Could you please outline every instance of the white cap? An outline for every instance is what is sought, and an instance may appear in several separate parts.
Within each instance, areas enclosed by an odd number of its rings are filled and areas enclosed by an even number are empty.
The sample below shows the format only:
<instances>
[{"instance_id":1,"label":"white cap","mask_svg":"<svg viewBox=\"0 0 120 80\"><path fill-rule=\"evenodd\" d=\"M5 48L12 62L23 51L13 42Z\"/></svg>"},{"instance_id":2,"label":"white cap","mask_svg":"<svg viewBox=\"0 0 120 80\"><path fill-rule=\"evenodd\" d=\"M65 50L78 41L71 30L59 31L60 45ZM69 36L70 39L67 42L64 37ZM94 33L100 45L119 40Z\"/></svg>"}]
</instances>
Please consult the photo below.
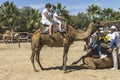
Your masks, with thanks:
<instances>
[{"instance_id":1,"label":"white cap","mask_svg":"<svg viewBox=\"0 0 120 80\"><path fill-rule=\"evenodd\" d=\"M111 31L108 32L111 33Z\"/></svg>"},{"instance_id":2,"label":"white cap","mask_svg":"<svg viewBox=\"0 0 120 80\"><path fill-rule=\"evenodd\" d=\"M104 31L100 31L100 33L104 33Z\"/></svg>"},{"instance_id":3,"label":"white cap","mask_svg":"<svg viewBox=\"0 0 120 80\"><path fill-rule=\"evenodd\" d=\"M110 29L116 29L116 26L113 25Z\"/></svg>"}]
</instances>

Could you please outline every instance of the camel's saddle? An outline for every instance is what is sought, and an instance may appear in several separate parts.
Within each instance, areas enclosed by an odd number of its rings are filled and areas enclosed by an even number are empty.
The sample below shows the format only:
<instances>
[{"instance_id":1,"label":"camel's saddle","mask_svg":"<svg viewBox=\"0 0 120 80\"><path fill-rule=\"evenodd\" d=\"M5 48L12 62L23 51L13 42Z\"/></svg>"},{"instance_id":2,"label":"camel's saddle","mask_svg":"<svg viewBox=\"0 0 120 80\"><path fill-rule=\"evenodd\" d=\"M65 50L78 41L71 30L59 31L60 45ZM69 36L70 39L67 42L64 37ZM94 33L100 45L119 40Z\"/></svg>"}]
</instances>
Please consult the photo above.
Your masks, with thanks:
<instances>
[{"instance_id":1,"label":"camel's saddle","mask_svg":"<svg viewBox=\"0 0 120 80\"><path fill-rule=\"evenodd\" d=\"M48 25L45 24L42 24L42 23L40 24L40 29L42 34L48 34L49 33L49 30L48 30ZM61 20L62 24L61 28L62 28L62 30L64 30L64 32L63 33L67 33L67 21L66 20ZM60 25L57 23L56 22L52 22L53 23L53 28L52 28L52 31L54 33L58 32L59 27L58 26ZM62 32L61 33L62 33Z\"/></svg>"}]
</instances>

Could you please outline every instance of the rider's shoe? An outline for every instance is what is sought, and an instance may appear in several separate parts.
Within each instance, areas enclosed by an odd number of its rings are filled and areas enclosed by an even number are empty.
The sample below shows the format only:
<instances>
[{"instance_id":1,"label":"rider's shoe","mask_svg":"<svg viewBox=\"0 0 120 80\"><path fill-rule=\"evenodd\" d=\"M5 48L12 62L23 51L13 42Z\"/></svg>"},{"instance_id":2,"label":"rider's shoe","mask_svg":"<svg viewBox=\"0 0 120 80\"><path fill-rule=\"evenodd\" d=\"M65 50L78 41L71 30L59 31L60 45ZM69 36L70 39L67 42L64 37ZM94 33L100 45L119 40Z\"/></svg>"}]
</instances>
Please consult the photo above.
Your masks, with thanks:
<instances>
[{"instance_id":1,"label":"rider's shoe","mask_svg":"<svg viewBox=\"0 0 120 80\"><path fill-rule=\"evenodd\" d=\"M103 55L103 54L99 57L102 59L106 58L107 56L108 55Z\"/></svg>"},{"instance_id":2,"label":"rider's shoe","mask_svg":"<svg viewBox=\"0 0 120 80\"><path fill-rule=\"evenodd\" d=\"M112 70L118 70L118 68L114 67L112 68L110 69Z\"/></svg>"}]
</instances>

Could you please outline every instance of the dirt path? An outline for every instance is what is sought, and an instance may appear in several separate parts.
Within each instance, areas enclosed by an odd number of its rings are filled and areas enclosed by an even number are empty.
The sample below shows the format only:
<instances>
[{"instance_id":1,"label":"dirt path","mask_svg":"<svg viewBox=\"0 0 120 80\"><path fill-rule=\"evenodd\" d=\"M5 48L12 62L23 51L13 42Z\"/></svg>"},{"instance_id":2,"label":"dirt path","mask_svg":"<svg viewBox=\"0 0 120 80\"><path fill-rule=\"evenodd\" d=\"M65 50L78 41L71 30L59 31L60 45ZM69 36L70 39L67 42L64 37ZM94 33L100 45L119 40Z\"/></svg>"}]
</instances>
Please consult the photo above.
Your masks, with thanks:
<instances>
[{"instance_id":1,"label":"dirt path","mask_svg":"<svg viewBox=\"0 0 120 80\"><path fill-rule=\"evenodd\" d=\"M4 44L0 43L0 80L120 80L120 70L115 71L111 71L110 69L89 70L85 69L81 70L79 67L80 62L78 65L78 66L73 67L69 67L70 70L73 70L67 74L64 74L62 70L60 69L62 69L61 64L62 66L62 53L63 48L52 48L52 49L46 46L42 49L41 56L41 62L44 68L48 69L44 71L41 71L39 67L37 63L36 65L38 70L39 69L40 71L38 72L34 72L32 65L30 61L30 57L31 53L30 43L22 43L20 48L19 49L17 44ZM68 61L67 65L69 65L74 61L80 58L85 52L83 52L83 42L75 42L70 48L70 50L68 56Z\"/></svg>"}]
</instances>

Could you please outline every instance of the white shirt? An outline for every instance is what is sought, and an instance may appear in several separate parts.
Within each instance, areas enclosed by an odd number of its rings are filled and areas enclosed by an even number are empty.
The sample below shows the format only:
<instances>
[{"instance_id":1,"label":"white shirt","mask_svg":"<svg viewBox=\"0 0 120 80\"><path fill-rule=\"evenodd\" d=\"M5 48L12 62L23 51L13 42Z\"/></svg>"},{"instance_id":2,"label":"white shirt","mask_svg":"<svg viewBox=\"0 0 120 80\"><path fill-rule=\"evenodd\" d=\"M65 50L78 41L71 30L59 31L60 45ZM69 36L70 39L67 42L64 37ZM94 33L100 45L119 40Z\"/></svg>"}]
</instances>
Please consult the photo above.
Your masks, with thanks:
<instances>
[{"instance_id":1,"label":"white shirt","mask_svg":"<svg viewBox=\"0 0 120 80\"><path fill-rule=\"evenodd\" d=\"M51 21L45 16L45 13L49 14L48 15L48 16L52 16L52 13L50 11L49 12L47 8L45 8L42 13L42 17L41 22L43 24L52 25Z\"/></svg>"},{"instance_id":2,"label":"white shirt","mask_svg":"<svg viewBox=\"0 0 120 80\"><path fill-rule=\"evenodd\" d=\"M60 19L57 18L58 14L55 12L53 15L53 19L54 21L58 21Z\"/></svg>"},{"instance_id":3,"label":"white shirt","mask_svg":"<svg viewBox=\"0 0 120 80\"><path fill-rule=\"evenodd\" d=\"M114 39L118 47L120 47L120 36L118 32L113 32L111 36L111 39Z\"/></svg>"},{"instance_id":4,"label":"white shirt","mask_svg":"<svg viewBox=\"0 0 120 80\"><path fill-rule=\"evenodd\" d=\"M49 12L46 8L42 11L42 20L46 20L47 19L48 20L44 14L46 13L50 13Z\"/></svg>"},{"instance_id":5,"label":"white shirt","mask_svg":"<svg viewBox=\"0 0 120 80\"><path fill-rule=\"evenodd\" d=\"M111 39L115 39L116 40L119 35L119 33L117 32L113 32L111 35Z\"/></svg>"},{"instance_id":6,"label":"white shirt","mask_svg":"<svg viewBox=\"0 0 120 80\"><path fill-rule=\"evenodd\" d=\"M106 35L109 37L109 41L111 41L111 38L112 34L110 33Z\"/></svg>"},{"instance_id":7,"label":"white shirt","mask_svg":"<svg viewBox=\"0 0 120 80\"><path fill-rule=\"evenodd\" d=\"M98 39L99 35L98 37L98 34L94 33L92 36L91 34L90 43L96 43Z\"/></svg>"}]
</instances>

